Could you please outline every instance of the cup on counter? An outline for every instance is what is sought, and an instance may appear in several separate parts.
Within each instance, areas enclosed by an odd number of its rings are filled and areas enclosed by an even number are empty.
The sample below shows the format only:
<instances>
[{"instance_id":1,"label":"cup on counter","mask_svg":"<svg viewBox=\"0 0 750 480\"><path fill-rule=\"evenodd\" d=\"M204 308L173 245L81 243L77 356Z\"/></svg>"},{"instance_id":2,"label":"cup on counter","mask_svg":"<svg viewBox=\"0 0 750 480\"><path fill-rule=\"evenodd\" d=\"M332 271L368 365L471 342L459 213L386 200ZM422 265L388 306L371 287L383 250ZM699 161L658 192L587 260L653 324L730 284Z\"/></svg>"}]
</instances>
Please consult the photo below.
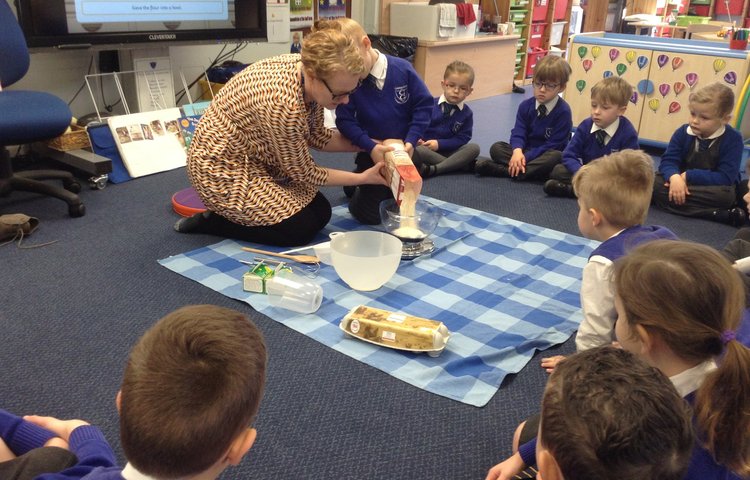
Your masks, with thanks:
<instances>
[{"instance_id":1,"label":"cup on counter","mask_svg":"<svg viewBox=\"0 0 750 480\"><path fill-rule=\"evenodd\" d=\"M272 306L283 308L301 313L313 313L318 310L322 302L323 294L322 288L317 284L311 280L288 270L278 270L273 277L266 282L266 290L269 302Z\"/></svg>"},{"instance_id":2,"label":"cup on counter","mask_svg":"<svg viewBox=\"0 0 750 480\"><path fill-rule=\"evenodd\" d=\"M510 35L514 34L515 30L515 22L509 21L510 22L506 22L507 27L507 31Z\"/></svg>"},{"instance_id":3,"label":"cup on counter","mask_svg":"<svg viewBox=\"0 0 750 480\"><path fill-rule=\"evenodd\" d=\"M501 35L507 35L508 33L508 24L506 23L499 23L497 26L497 33L499 33Z\"/></svg>"}]
</instances>

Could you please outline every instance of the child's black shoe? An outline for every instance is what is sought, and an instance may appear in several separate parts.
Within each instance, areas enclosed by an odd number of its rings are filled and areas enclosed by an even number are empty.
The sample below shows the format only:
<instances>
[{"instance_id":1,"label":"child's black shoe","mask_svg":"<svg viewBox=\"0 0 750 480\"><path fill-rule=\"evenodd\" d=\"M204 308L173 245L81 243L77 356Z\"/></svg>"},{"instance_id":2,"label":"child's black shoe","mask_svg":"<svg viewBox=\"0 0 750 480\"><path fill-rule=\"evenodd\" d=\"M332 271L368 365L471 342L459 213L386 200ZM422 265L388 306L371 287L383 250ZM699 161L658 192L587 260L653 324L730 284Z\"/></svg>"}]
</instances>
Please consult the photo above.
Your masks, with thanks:
<instances>
[{"instance_id":1,"label":"child's black shoe","mask_svg":"<svg viewBox=\"0 0 750 480\"><path fill-rule=\"evenodd\" d=\"M741 208L735 207L730 209L721 209L713 212L713 220L718 222L723 223L737 227L741 227L747 223L747 213Z\"/></svg>"},{"instance_id":2,"label":"child's black shoe","mask_svg":"<svg viewBox=\"0 0 750 480\"><path fill-rule=\"evenodd\" d=\"M555 180L551 179L546 181L543 187L543 192L549 196L575 198L575 197L572 185L562 182Z\"/></svg>"}]
</instances>

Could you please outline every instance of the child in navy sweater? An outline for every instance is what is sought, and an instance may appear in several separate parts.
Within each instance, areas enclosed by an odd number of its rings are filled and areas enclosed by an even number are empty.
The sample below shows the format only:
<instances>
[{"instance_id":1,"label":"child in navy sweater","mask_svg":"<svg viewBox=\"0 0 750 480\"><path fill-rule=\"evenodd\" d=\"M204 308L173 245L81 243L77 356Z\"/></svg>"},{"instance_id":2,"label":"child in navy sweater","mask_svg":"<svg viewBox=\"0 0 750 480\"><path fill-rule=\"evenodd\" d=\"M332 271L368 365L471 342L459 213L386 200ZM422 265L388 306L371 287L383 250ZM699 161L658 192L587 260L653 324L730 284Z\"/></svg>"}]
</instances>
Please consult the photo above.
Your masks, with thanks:
<instances>
[{"instance_id":1,"label":"child in navy sweater","mask_svg":"<svg viewBox=\"0 0 750 480\"><path fill-rule=\"evenodd\" d=\"M633 89L625 80L617 76L612 76L598 82L591 90L591 116L583 121L577 128L575 134L563 153L562 162L554 167L548 181L544 185L544 192L549 196L575 197L572 186L572 177L582 166L593 160L617 151L628 149L638 149L638 135L632 124L624 115Z\"/></svg>"},{"instance_id":2,"label":"child in navy sweater","mask_svg":"<svg viewBox=\"0 0 750 480\"><path fill-rule=\"evenodd\" d=\"M424 135L425 140L420 139L413 155L413 161L423 178L460 170L473 171L475 161L480 151L479 145L467 142L471 141L473 126L473 111L463 102L471 94L475 76L473 68L464 62L456 60L447 65L441 85L445 94L434 99L434 106L430 125Z\"/></svg>"},{"instance_id":3,"label":"child in navy sweater","mask_svg":"<svg viewBox=\"0 0 750 480\"><path fill-rule=\"evenodd\" d=\"M515 125L511 132L510 143L496 142L490 148L491 159L478 160L474 170L478 175L508 177L519 180L526 179L546 180L555 165L560 163L562 152L568 142L572 128L572 114L569 106L559 95L565 88L571 72L569 64L559 56L545 56L537 64L533 76L534 97L524 101L519 105Z\"/></svg>"},{"instance_id":4,"label":"child in navy sweater","mask_svg":"<svg viewBox=\"0 0 750 480\"><path fill-rule=\"evenodd\" d=\"M386 139L402 139L410 156L429 125L433 107L433 97L410 63L404 59L384 54L372 48L371 42L364 30L356 21L348 18L340 18L332 21L338 23L341 30L360 45L368 74L359 89L349 95L348 102L341 103L336 109L336 125L339 131L356 146L363 150L355 158L356 172L365 171L376 163L383 162L385 153L392 149L380 143ZM366 185L344 190L351 195L349 211L361 223L375 225L380 223L379 205L381 201L393 197L389 187L380 185Z\"/></svg>"},{"instance_id":5,"label":"child in navy sweater","mask_svg":"<svg viewBox=\"0 0 750 480\"><path fill-rule=\"evenodd\" d=\"M77 457L77 464L59 472L42 474L34 480L69 480L83 478L87 480L160 479L215 479L230 466L237 465L254 443L256 432L252 425L263 394L267 357L265 344L261 333L246 315L231 309L210 305L194 305L181 308L163 317L143 335L131 351L124 372L122 386L116 397L116 405L120 414L120 441L128 464L123 468L119 467L114 453L99 429L81 420L61 420L51 417L29 416L22 419L0 410L0 430L12 429L22 443L44 442L51 437L59 437Z\"/></svg>"},{"instance_id":6,"label":"child in navy sweater","mask_svg":"<svg viewBox=\"0 0 750 480\"><path fill-rule=\"evenodd\" d=\"M736 190L740 179L740 164L743 146L741 134L728 125L734 103L734 94L730 88L720 83L712 83L691 94L689 98L690 122L678 128L673 135L666 150L661 159L653 190L653 202L660 208L679 215L709 219L740 227L746 222L747 216L743 209L737 206Z\"/></svg>"}]
</instances>

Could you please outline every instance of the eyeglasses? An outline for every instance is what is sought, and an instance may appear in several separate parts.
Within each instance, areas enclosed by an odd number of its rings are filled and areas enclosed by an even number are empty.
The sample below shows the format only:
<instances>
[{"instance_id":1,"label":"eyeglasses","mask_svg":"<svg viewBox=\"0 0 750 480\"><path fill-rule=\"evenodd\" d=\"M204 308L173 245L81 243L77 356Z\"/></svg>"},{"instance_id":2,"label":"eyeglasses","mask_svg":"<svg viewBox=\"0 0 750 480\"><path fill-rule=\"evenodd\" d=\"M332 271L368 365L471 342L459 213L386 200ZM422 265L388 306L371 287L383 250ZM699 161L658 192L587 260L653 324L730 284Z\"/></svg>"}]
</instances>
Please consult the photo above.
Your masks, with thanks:
<instances>
[{"instance_id":1,"label":"eyeglasses","mask_svg":"<svg viewBox=\"0 0 750 480\"><path fill-rule=\"evenodd\" d=\"M333 101L349 96L356 92L360 88L362 84L362 80L360 79L354 89L348 92L338 94L333 92L333 91L324 78L318 77L327 89L331 95Z\"/></svg>"},{"instance_id":2,"label":"eyeglasses","mask_svg":"<svg viewBox=\"0 0 750 480\"><path fill-rule=\"evenodd\" d=\"M544 88L548 90L552 90L557 88L561 85L560 84L552 83L547 83L536 81L534 81L533 84L535 88L540 89Z\"/></svg>"}]
</instances>

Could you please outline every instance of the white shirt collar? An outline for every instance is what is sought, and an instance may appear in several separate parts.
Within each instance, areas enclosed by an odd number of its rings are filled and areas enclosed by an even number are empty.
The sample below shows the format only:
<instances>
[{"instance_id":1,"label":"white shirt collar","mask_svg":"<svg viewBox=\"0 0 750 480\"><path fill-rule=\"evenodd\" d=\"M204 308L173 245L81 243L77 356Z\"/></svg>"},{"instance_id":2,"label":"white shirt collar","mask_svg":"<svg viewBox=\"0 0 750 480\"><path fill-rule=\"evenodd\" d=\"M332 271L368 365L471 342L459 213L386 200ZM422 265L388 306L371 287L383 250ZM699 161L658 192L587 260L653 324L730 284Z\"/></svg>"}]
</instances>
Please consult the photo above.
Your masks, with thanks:
<instances>
[{"instance_id":1,"label":"white shirt collar","mask_svg":"<svg viewBox=\"0 0 750 480\"><path fill-rule=\"evenodd\" d=\"M438 100L438 105L442 105L442 104L447 102L447 98L446 100L444 93L442 96L441 94L439 101ZM459 108L457 109L462 110L464 107L464 101L463 101L458 104L454 104Z\"/></svg>"},{"instance_id":2,"label":"white shirt collar","mask_svg":"<svg viewBox=\"0 0 750 480\"><path fill-rule=\"evenodd\" d=\"M372 49L378 53L378 57L371 69L369 74L376 78L376 84L377 88L381 90L384 86L387 70L388 65L387 61L387 57L376 49Z\"/></svg>"},{"instance_id":3,"label":"white shirt collar","mask_svg":"<svg viewBox=\"0 0 750 480\"><path fill-rule=\"evenodd\" d=\"M719 137L725 133L726 127L725 125L722 125L711 135L706 139L714 139ZM686 130L686 134L693 136L697 136L692 130L690 126L688 126Z\"/></svg>"},{"instance_id":4,"label":"white shirt collar","mask_svg":"<svg viewBox=\"0 0 750 480\"><path fill-rule=\"evenodd\" d=\"M616 120L611 124L607 127L603 129L599 127L593 123L591 128L590 133L593 133L599 130L604 130L608 135L608 140L612 138L617 131L619 127L620 121L619 115Z\"/></svg>"},{"instance_id":5,"label":"white shirt collar","mask_svg":"<svg viewBox=\"0 0 750 480\"><path fill-rule=\"evenodd\" d=\"M708 374L717 368L716 364L714 360L708 360L671 377L670 380L682 398L698 389Z\"/></svg>"},{"instance_id":6,"label":"white shirt collar","mask_svg":"<svg viewBox=\"0 0 750 480\"><path fill-rule=\"evenodd\" d=\"M128 462L123 470L122 469L121 476L126 480L157 480L156 478L145 475L140 472L133 466Z\"/></svg>"},{"instance_id":7,"label":"white shirt collar","mask_svg":"<svg viewBox=\"0 0 750 480\"><path fill-rule=\"evenodd\" d=\"M544 104L547 110L548 115L552 110L553 110L557 103L559 99L559 95L555 95L552 99ZM538 109L541 104L537 101L535 101L535 109Z\"/></svg>"}]
</instances>

